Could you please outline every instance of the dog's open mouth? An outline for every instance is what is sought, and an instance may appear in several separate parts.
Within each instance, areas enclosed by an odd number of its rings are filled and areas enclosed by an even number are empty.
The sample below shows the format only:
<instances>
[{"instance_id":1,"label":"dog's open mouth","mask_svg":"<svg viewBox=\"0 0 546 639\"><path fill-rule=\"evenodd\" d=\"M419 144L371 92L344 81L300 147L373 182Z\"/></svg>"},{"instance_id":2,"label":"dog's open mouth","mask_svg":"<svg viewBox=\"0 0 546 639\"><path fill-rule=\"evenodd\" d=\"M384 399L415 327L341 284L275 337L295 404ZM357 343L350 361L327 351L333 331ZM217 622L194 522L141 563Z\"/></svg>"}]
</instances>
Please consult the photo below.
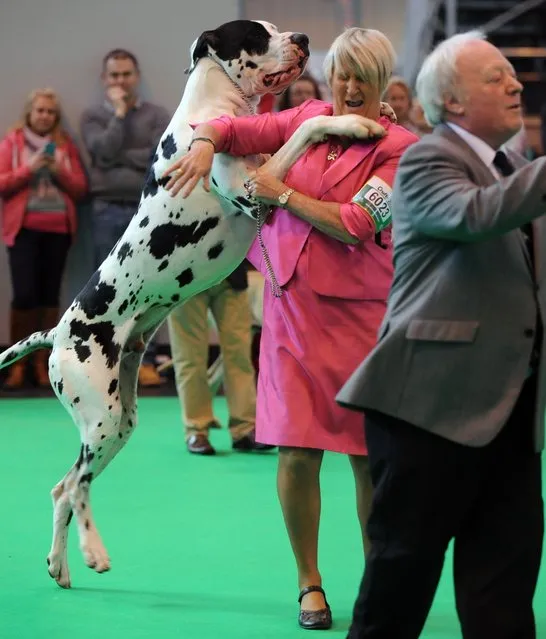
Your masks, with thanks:
<instances>
[{"instance_id":1,"label":"dog's open mouth","mask_svg":"<svg viewBox=\"0 0 546 639\"><path fill-rule=\"evenodd\" d=\"M269 89L274 89L285 83L290 83L296 75L302 72L308 60L308 56L301 56L295 64L283 70L265 75L263 81L264 86Z\"/></svg>"}]
</instances>

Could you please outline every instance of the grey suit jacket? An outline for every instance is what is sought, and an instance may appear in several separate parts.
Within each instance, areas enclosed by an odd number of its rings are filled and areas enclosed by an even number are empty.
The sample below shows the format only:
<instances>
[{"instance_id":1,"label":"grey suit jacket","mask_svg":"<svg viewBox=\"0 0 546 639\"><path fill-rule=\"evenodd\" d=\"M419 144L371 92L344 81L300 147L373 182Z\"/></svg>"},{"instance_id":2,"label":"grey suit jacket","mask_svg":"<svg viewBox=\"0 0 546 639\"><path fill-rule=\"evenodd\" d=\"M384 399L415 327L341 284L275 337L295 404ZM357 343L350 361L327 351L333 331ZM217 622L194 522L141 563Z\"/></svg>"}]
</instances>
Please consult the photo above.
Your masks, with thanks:
<instances>
[{"instance_id":1,"label":"grey suit jacket","mask_svg":"<svg viewBox=\"0 0 546 639\"><path fill-rule=\"evenodd\" d=\"M536 322L537 297L542 317L546 310L544 261L546 247L546 157L530 163L516 154L506 153L517 169L513 175L498 182L473 150L449 127L442 125L407 150L400 163L393 191L394 278L377 346L354 373L336 397L340 404L356 410L375 409L452 440L469 446L483 446L490 442L504 425L511 412L528 373ZM539 389L534 428L534 442L537 452L544 447L544 417L546 401L546 348L542 349L539 374ZM524 237L519 227L533 219L536 291Z\"/></svg>"}]
</instances>

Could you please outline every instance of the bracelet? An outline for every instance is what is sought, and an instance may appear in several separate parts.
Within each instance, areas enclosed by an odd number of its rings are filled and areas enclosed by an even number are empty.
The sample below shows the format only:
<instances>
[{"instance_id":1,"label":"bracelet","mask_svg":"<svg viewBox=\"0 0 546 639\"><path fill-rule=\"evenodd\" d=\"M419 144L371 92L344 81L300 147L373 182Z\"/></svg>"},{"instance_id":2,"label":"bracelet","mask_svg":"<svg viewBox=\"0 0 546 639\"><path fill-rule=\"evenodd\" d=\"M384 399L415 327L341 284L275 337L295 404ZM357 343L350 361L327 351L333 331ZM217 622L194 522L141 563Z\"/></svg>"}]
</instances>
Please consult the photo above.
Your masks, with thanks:
<instances>
[{"instance_id":1,"label":"bracelet","mask_svg":"<svg viewBox=\"0 0 546 639\"><path fill-rule=\"evenodd\" d=\"M192 139L189 145L187 150L189 151L191 148L194 142L199 141L204 141L209 142L213 146L215 154L216 152L216 146L214 142L211 138L205 137L197 137Z\"/></svg>"}]
</instances>

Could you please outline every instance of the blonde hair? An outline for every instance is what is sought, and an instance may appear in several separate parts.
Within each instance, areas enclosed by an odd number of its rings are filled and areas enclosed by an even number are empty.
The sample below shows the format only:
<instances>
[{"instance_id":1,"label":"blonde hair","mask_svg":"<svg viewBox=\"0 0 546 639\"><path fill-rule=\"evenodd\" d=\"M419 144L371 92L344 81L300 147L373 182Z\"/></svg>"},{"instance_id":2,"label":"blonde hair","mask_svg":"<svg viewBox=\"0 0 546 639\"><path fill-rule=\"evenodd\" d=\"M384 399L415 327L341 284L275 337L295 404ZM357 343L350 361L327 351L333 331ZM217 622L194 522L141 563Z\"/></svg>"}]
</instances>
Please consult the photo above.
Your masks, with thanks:
<instances>
[{"instance_id":1,"label":"blonde hair","mask_svg":"<svg viewBox=\"0 0 546 639\"><path fill-rule=\"evenodd\" d=\"M28 94L24 104L21 119L14 125L10 129L10 131L26 127L30 127L30 115L36 99L41 97L50 99L54 102L57 113L56 121L50 133L51 139L58 145L63 144L67 139L67 135L63 130L61 126L62 114L59 97L55 91L51 88L39 88L32 91Z\"/></svg>"},{"instance_id":2,"label":"blonde hair","mask_svg":"<svg viewBox=\"0 0 546 639\"><path fill-rule=\"evenodd\" d=\"M347 29L335 39L325 57L323 71L328 84L330 87L335 70L349 73L353 73L361 80L377 87L382 95L392 74L396 59L395 51L390 41L382 32L376 30L353 27Z\"/></svg>"},{"instance_id":3,"label":"blonde hair","mask_svg":"<svg viewBox=\"0 0 546 639\"><path fill-rule=\"evenodd\" d=\"M388 82L384 92L383 97L385 98L392 87L399 87L404 90L411 105L413 98L413 93L411 88L409 84L400 76L393 76Z\"/></svg>"}]
</instances>

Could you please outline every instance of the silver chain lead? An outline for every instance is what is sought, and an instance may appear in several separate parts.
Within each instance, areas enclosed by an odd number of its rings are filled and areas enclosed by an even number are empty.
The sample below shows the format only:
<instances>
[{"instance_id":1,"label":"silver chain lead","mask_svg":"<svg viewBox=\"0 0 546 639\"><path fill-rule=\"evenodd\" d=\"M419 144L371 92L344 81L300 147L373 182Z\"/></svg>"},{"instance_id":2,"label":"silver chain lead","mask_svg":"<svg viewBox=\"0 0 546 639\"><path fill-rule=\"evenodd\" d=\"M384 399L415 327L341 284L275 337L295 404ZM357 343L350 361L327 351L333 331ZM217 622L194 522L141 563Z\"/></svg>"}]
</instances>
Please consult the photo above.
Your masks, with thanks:
<instances>
[{"instance_id":1,"label":"silver chain lead","mask_svg":"<svg viewBox=\"0 0 546 639\"><path fill-rule=\"evenodd\" d=\"M262 227L268 212L268 207L261 205L259 209L256 220L257 220L257 236L270 284L271 291L274 297L279 298L283 295L283 291L277 280L265 245L263 241L262 232Z\"/></svg>"}]
</instances>

